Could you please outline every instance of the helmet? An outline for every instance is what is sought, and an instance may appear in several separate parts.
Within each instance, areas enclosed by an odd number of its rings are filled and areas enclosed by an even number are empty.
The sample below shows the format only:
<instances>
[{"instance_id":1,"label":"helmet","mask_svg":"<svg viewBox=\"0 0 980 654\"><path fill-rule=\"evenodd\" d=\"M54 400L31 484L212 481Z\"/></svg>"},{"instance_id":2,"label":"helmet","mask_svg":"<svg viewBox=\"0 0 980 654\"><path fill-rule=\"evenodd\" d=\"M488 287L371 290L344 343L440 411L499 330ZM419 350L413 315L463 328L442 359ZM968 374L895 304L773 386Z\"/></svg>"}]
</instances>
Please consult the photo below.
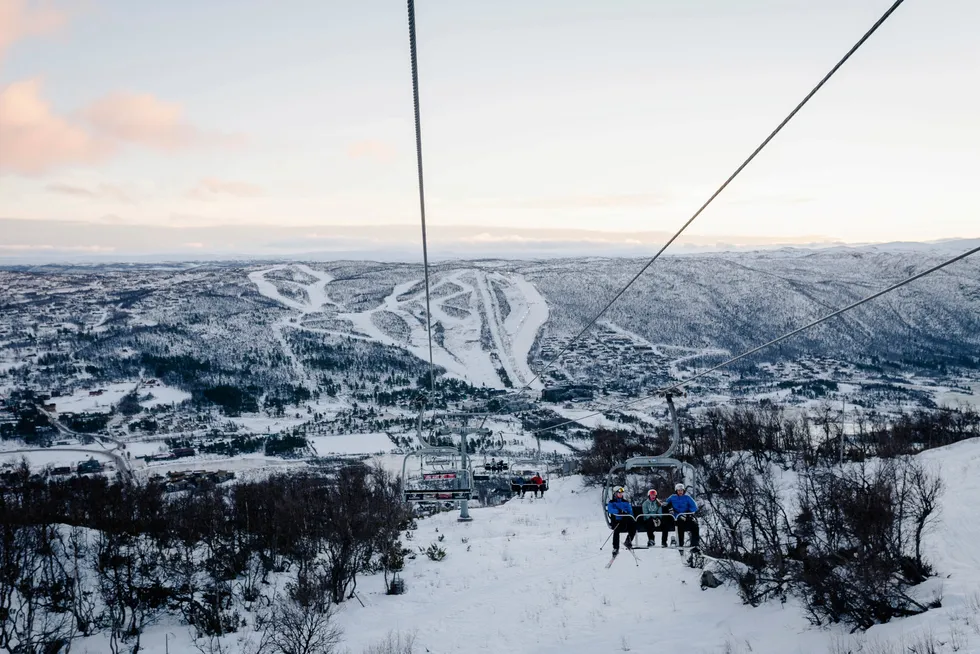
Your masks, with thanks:
<instances>
[{"instance_id":1,"label":"helmet","mask_svg":"<svg viewBox=\"0 0 980 654\"><path fill-rule=\"evenodd\" d=\"M613 494L625 493L625 489L621 486L618 486L613 488Z\"/></svg>"},{"instance_id":2,"label":"helmet","mask_svg":"<svg viewBox=\"0 0 980 654\"><path fill-rule=\"evenodd\" d=\"M685 484L681 483L677 483L675 486L675 491L686 490Z\"/></svg>"},{"instance_id":3,"label":"helmet","mask_svg":"<svg viewBox=\"0 0 980 654\"><path fill-rule=\"evenodd\" d=\"M657 495L657 491L654 489L650 489L647 494L651 497L656 497Z\"/></svg>"}]
</instances>

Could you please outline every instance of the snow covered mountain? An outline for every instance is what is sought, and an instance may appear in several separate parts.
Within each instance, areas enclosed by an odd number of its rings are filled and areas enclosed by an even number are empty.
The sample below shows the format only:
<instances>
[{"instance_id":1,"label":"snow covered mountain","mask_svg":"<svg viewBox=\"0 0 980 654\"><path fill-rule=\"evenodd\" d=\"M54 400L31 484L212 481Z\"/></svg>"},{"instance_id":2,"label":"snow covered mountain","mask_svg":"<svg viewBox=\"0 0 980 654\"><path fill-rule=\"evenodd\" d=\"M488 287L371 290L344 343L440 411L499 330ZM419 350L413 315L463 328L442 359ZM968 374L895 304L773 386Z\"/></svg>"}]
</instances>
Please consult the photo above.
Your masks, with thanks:
<instances>
[{"instance_id":1,"label":"snow covered mountain","mask_svg":"<svg viewBox=\"0 0 980 654\"><path fill-rule=\"evenodd\" d=\"M405 375L412 381L425 372L429 352L423 275L420 265L353 262L268 264L243 262L202 264L14 267L0 272L4 301L0 324L6 374L40 386L76 385L94 371L108 381L130 379L142 371L183 365L186 382L226 383L245 377L265 394L278 387L349 387L352 367L384 376ZM870 248L787 250L662 257L534 387L574 382L635 394L666 384L691 371L757 345L939 262L947 249L882 251ZM533 378L646 262L642 260L580 258L542 261L464 261L435 265L430 278L433 359L448 374L480 388L521 387ZM880 377L913 371L955 376L980 366L980 259L962 261L769 350L710 383L751 382L764 364L820 359L825 370L847 370L853 363Z\"/></svg>"}]
</instances>

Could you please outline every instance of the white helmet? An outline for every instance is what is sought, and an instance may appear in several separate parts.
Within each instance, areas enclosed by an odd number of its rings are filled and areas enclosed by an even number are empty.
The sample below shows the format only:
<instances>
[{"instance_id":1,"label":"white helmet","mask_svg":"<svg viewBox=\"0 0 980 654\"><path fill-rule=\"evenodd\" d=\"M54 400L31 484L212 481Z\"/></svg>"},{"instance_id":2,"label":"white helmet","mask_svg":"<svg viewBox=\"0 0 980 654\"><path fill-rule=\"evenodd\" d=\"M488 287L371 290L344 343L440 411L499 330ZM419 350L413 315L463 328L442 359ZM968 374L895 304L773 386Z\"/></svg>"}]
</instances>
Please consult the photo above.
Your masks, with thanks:
<instances>
[{"instance_id":1,"label":"white helmet","mask_svg":"<svg viewBox=\"0 0 980 654\"><path fill-rule=\"evenodd\" d=\"M621 486L614 487L613 494L624 493L625 493L625 488Z\"/></svg>"},{"instance_id":2,"label":"white helmet","mask_svg":"<svg viewBox=\"0 0 980 654\"><path fill-rule=\"evenodd\" d=\"M677 483L675 486L675 491L686 490L685 484L681 483Z\"/></svg>"}]
</instances>

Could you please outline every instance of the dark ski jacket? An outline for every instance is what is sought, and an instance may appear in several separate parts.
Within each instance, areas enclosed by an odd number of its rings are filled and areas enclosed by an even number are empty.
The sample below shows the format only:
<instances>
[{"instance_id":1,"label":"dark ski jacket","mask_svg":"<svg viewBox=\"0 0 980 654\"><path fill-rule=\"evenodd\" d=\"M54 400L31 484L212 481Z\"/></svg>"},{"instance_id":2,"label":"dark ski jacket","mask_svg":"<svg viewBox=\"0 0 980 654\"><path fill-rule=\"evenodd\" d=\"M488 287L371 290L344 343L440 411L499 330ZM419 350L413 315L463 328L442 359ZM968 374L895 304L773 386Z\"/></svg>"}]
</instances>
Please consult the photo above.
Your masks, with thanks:
<instances>
[{"instance_id":1,"label":"dark ski jacket","mask_svg":"<svg viewBox=\"0 0 980 654\"><path fill-rule=\"evenodd\" d=\"M623 520L623 515L627 515L632 516L632 505L624 499L618 501L614 498L607 503L607 512L611 515L611 519L615 522Z\"/></svg>"}]
</instances>

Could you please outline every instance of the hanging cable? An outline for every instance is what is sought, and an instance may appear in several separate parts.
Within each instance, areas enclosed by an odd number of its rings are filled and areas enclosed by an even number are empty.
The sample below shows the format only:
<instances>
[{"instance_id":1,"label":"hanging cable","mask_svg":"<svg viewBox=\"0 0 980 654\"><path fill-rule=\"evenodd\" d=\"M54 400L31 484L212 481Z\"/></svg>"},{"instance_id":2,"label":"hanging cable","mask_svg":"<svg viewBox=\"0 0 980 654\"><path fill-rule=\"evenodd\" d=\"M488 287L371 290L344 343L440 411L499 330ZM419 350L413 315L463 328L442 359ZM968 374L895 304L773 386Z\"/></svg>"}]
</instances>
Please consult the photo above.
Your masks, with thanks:
<instances>
[{"instance_id":1,"label":"hanging cable","mask_svg":"<svg viewBox=\"0 0 980 654\"><path fill-rule=\"evenodd\" d=\"M417 162L421 225L424 271L425 294L426 304L426 325L428 340L430 394L435 392L434 377L434 364L432 336L429 271L427 248L426 222L423 175L423 164L420 113L415 17L414 0L407 0L410 45L411 67L413 91ZM421 410L424 411L424 403Z\"/></svg>"},{"instance_id":2,"label":"hanging cable","mask_svg":"<svg viewBox=\"0 0 980 654\"><path fill-rule=\"evenodd\" d=\"M582 416L575 420L571 420L548 427L529 432L531 435L575 423L583 419L602 415L607 411L616 411L631 407L652 397L672 390L676 390L686 386L698 379L771 346L781 342L853 309L966 258L980 252L980 246L972 249L902 281L853 303L794 330L727 360L726 361L679 382L656 390L651 395L614 407Z\"/></svg>"},{"instance_id":3,"label":"hanging cable","mask_svg":"<svg viewBox=\"0 0 980 654\"><path fill-rule=\"evenodd\" d=\"M580 338L586 333L688 227L727 187L754 159L826 83L877 30L905 0L896 0L889 8L802 100L701 206L662 247L604 307L601 311L548 362L520 391L525 390L557 361Z\"/></svg>"}]
</instances>

